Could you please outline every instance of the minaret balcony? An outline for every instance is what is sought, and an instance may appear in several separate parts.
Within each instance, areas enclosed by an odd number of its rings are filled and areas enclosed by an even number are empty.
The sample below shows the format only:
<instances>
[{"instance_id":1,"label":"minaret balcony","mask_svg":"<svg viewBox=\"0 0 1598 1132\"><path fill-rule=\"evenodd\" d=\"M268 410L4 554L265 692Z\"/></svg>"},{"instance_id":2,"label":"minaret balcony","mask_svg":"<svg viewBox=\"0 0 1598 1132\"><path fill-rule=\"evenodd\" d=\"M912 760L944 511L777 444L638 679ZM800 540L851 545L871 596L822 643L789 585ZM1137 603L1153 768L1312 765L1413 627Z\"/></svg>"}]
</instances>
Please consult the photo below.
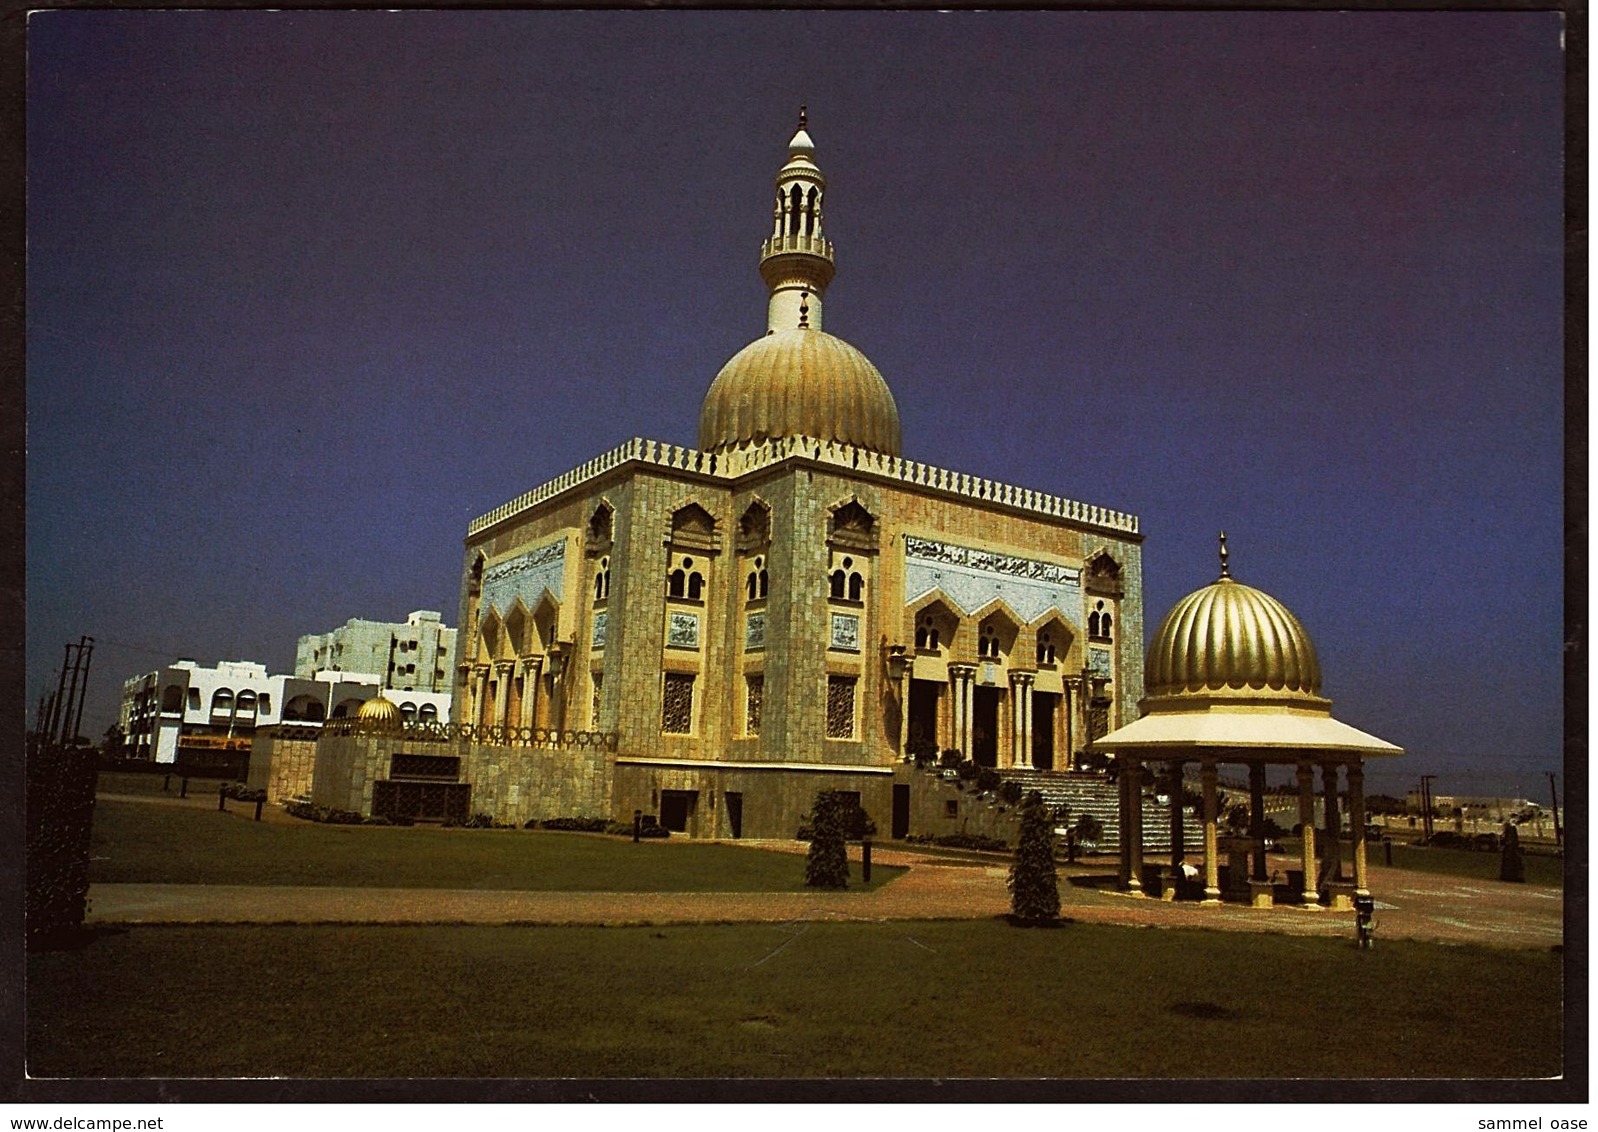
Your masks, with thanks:
<instances>
[{"instance_id":1,"label":"minaret balcony","mask_svg":"<svg viewBox=\"0 0 1598 1132\"><path fill-rule=\"evenodd\" d=\"M831 242L822 237L803 234L794 234L770 237L762 244L762 259L784 254L807 254L833 260L833 250Z\"/></svg>"}]
</instances>

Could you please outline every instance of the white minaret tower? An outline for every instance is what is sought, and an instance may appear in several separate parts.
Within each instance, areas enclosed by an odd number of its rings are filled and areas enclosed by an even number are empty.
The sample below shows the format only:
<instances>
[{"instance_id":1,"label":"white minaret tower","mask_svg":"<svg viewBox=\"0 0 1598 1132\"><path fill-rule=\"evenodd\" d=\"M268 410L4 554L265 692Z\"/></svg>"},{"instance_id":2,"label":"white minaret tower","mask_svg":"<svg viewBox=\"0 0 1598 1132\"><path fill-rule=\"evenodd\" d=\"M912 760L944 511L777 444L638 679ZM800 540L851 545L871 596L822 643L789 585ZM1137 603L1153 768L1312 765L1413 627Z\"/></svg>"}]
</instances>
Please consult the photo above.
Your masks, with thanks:
<instances>
[{"instance_id":1,"label":"white minaret tower","mask_svg":"<svg viewBox=\"0 0 1598 1132\"><path fill-rule=\"evenodd\" d=\"M807 131L806 109L801 105L798 130L789 143L789 159L776 176L776 195L772 235L763 243L759 270L769 289L768 332L804 327L820 330L822 326L822 298L835 270L832 244L824 238L822 206L826 179L813 161L814 145Z\"/></svg>"}]
</instances>

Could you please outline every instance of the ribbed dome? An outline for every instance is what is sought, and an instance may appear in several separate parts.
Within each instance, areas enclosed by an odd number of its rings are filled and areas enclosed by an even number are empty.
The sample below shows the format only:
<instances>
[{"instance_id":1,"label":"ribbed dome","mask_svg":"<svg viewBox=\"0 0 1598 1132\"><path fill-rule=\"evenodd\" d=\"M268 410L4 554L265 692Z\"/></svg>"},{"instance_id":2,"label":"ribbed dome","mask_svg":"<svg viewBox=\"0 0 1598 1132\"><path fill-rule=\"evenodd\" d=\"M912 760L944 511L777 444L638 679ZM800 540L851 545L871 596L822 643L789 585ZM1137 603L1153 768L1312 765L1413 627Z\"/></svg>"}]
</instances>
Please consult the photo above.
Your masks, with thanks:
<instances>
[{"instance_id":1,"label":"ribbed dome","mask_svg":"<svg viewBox=\"0 0 1598 1132\"><path fill-rule=\"evenodd\" d=\"M381 694L361 705L356 718L362 722L388 724L397 724L401 722L401 713L399 707Z\"/></svg>"},{"instance_id":2,"label":"ribbed dome","mask_svg":"<svg viewBox=\"0 0 1598 1132\"><path fill-rule=\"evenodd\" d=\"M1169 612L1156 631L1146 656L1145 683L1148 697L1245 689L1318 697L1322 676L1314 647L1300 621L1274 597L1225 577L1183 598Z\"/></svg>"},{"instance_id":3,"label":"ribbed dome","mask_svg":"<svg viewBox=\"0 0 1598 1132\"><path fill-rule=\"evenodd\" d=\"M700 417L699 448L710 450L773 438L806 436L835 441L890 455L900 455L901 429L896 404L880 372L861 352L844 341L819 330L802 327L771 332L742 349L722 368L705 397Z\"/></svg>"}]
</instances>

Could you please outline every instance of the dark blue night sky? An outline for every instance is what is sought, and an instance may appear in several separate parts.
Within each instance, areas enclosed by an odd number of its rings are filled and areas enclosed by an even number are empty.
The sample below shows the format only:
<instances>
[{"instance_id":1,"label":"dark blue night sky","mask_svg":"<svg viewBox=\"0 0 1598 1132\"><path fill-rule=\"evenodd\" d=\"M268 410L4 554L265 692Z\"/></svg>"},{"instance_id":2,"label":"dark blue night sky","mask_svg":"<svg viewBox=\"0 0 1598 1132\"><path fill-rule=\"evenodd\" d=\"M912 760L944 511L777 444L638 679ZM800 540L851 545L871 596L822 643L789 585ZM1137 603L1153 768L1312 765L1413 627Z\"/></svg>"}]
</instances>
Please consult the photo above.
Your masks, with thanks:
<instances>
[{"instance_id":1,"label":"dark blue night sky","mask_svg":"<svg viewBox=\"0 0 1598 1132\"><path fill-rule=\"evenodd\" d=\"M1399 790L1434 772L1438 793L1512 790L1540 798L1560 762L1562 597L1562 50L1558 13L1066 13L54 12L29 20L28 182L28 711L80 633L98 638L86 735L113 723L121 680L175 658L252 659L289 671L297 635L431 607L456 620L462 539L469 519L634 435L693 444L702 393L725 360L764 330L765 294L756 269L772 183L801 102L808 102L840 270L827 296L827 328L871 356L898 397L908 457L1139 514L1144 525L1147 623L1217 574L1216 531L1228 531L1233 575L1282 599L1313 635L1337 717L1407 748L1411 756L1372 773L1372 789Z\"/></svg>"}]
</instances>

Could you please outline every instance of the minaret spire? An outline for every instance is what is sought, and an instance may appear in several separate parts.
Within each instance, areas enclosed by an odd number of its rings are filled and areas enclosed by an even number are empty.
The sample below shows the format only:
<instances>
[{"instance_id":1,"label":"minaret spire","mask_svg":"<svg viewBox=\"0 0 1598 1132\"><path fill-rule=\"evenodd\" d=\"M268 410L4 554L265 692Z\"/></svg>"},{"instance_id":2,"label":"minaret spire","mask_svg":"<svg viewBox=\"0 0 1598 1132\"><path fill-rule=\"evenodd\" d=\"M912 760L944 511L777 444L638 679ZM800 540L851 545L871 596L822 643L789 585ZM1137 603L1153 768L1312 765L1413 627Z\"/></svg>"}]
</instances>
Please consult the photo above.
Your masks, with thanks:
<instances>
[{"instance_id":1,"label":"minaret spire","mask_svg":"<svg viewBox=\"0 0 1598 1132\"><path fill-rule=\"evenodd\" d=\"M791 329L798 325L817 330L822 328L822 299L835 271L832 246L823 233L823 204L826 181L813 159L815 147L807 131L807 107L801 104L798 129L789 142L789 158L776 176L773 228L761 251L760 272L771 294L768 303L768 332ZM800 319L800 303L806 304L805 319Z\"/></svg>"}]
</instances>

